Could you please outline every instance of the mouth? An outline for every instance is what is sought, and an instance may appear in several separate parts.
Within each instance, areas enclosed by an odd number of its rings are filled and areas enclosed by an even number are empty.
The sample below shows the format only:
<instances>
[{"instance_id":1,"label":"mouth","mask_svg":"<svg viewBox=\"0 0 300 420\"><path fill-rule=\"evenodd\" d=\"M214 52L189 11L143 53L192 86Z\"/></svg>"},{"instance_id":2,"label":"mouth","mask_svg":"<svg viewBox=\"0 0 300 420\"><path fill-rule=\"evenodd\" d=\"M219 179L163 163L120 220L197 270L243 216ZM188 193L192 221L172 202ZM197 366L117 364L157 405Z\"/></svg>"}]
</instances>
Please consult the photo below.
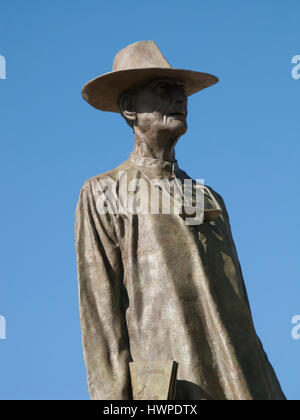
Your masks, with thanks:
<instances>
[{"instance_id":1,"label":"mouth","mask_svg":"<svg viewBox=\"0 0 300 420\"><path fill-rule=\"evenodd\" d=\"M169 124L170 123L172 124L177 121L178 122L182 122L180 123L186 124L187 112L178 110L174 111L176 112L171 112L163 115L163 120L165 124Z\"/></svg>"},{"instance_id":2,"label":"mouth","mask_svg":"<svg viewBox=\"0 0 300 420\"><path fill-rule=\"evenodd\" d=\"M180 118L186 118L186 113L182 112L176 112L168 114L169 118L171 116L177 118L175 117Z\"/></svg>"}]
</instances>

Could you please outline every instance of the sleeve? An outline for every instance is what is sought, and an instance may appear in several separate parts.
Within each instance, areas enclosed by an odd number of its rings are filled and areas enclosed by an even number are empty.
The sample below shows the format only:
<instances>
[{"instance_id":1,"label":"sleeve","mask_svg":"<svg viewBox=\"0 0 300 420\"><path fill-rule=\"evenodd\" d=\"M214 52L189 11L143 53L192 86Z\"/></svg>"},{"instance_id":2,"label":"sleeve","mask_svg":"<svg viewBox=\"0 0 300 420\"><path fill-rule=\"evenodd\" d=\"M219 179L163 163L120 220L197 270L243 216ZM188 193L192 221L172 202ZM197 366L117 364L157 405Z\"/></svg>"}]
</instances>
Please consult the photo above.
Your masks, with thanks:
<instances>
[{"instance_id":1,"label":"sleeve","mask_svg":"<svg viewBox=\"0 0 300 420\"><path fill-rule=\"evenodd\" d=\"M277 400L287 400L281 388L280 384L278 380L275 372L262 345L261 341L255 332L258 344L258 347L261 353L262 360L261 361L261 370L264 374L265 380L267 384L268 394L270 397L270 399ZM253 326L254 331L255 331L252 314L247 292L237 251L235 243L233 238L231 229L229 216L226 207L225 203L222 197L214 192L217 196L222 209L222 211L227 232L233 253L236 266L239 273L240 285L245 301L249 310L250 315Z\"/></svg>"},{"instance_id":2,"label":"sleeve","mask_svg":"<svg viewBox=\"0 0 300 420\"><path fill-rule=\"evenodd\" d=\"M82 189L76 209L75 224L75 237L77 260L79 299L79 307L83 349L90 395L92 400L130 400L130 388L129 363L131 359L129 347L129 341L124 312L120 303L122 299L121 295L123 274L123 268L120 250L116 242L110 214L101 214L97 212L95 195L90 184L85 184Z\"/></svg>"},{"instance_id":3,"label":"sleeve","mask_svg":"<svg viewBox=\"0 0 300 420\"><path fill-rule=\"evenodd\" d=\"M240 284L239 284L241 292L244 298L250 312L252 318L252 316L251 309L248 296L240 263L235 243L233 238L232 231L230 223L229 215L224 201L221 195L217 194L219 202L221 207L225 225L229 241L233 255L234 262L238 273L239 274Z\"/></svg>"}]
</instances>

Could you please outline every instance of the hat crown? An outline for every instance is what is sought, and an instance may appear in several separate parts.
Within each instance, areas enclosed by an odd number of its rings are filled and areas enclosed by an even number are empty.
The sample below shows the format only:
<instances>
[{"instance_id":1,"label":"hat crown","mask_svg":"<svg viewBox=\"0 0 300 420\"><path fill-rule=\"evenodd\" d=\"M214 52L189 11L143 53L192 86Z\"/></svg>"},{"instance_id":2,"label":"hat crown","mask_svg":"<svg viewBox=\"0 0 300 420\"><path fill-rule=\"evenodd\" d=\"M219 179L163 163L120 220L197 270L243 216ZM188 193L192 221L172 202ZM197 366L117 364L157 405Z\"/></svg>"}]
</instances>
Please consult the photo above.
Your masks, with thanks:
<instances>
[{"instance_id":1,"label":"hat crown","mask_svg":"<svg viewBox=\"0 0 300 420\"><path fill-rule=\"evenodd\" d=\"M142 41L131 44L118 52L115 57L113 64L113 71L147 68L172 68L154 41Z\"/></svg>"},{"instance_id":2,"label":"hat crown","mask_svg":"<svg viewBox=\"0 0 300 420\"><path fill-rule=\"evenodd\" d=\"M171 66L154 41L140 41L129 45L118 52L115 56L113 64L113 71L101 75L93 79L86 83L82 90L82 95L85 100L94 107L99 110L120 113L119 103L122 93L137 86L141 86L151 80L156 79L169 78L176 81L180 80L185 86L186 95L189 96L218 82L218 78L210 74L196 71L180 69L175 69Z\"/></svg>"}]
</instances>

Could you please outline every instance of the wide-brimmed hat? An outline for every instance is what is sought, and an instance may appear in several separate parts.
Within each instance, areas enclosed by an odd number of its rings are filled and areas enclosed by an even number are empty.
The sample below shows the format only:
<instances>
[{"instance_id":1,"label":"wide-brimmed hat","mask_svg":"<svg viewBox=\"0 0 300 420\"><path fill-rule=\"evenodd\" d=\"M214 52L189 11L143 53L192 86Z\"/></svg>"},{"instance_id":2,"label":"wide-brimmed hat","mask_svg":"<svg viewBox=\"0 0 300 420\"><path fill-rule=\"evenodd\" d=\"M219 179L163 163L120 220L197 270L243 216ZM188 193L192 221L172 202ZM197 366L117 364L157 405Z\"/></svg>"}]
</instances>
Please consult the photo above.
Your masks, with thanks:
<instances>
[{"instance_id":1,"label":"wide-brimmed hat","mask_svg":"<svg viewBox=\"0 0 300 420\"><path fill-rule=\"evenodd\" d=\"M177 69L172 68L157 46L154 41L140 41L132 44L123 49L116 54L113 64L113 71L102 75L88 82L82 89L82 96L92 106L100 110L120 113L119 104L120 97L125 91L151 81L156 78L168 78L177 80L183 82L187 96L191 95L218 82L218 78L213 75L196 71Z\"/></svg>"}]
</instances>

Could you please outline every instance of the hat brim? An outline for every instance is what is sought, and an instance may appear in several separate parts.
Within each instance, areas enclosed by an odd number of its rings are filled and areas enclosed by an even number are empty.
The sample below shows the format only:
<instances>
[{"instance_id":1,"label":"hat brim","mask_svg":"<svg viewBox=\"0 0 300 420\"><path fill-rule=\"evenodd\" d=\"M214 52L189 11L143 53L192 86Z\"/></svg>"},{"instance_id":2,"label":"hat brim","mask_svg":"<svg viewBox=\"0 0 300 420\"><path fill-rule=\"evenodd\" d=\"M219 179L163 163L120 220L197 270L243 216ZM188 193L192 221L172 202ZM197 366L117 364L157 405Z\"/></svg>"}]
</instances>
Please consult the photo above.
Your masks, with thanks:
<instances>
[{"instance_id":1,"label":"hat brim","mask_svg":"<svg viewBox=\"0 0 300 420\"><path fill-rule=\"evenodd\" d=\"M82 96L90 105L99 110L119 113L119 101L121 94L127 90L157 78L169 78L184 82L187 97L217 83L220 80L215 76L210 74L188 70L169 68L143 68L141 69L134 69L115 71L100 76L88 82L82 89Z\"/></svg>"}]
</instances>

